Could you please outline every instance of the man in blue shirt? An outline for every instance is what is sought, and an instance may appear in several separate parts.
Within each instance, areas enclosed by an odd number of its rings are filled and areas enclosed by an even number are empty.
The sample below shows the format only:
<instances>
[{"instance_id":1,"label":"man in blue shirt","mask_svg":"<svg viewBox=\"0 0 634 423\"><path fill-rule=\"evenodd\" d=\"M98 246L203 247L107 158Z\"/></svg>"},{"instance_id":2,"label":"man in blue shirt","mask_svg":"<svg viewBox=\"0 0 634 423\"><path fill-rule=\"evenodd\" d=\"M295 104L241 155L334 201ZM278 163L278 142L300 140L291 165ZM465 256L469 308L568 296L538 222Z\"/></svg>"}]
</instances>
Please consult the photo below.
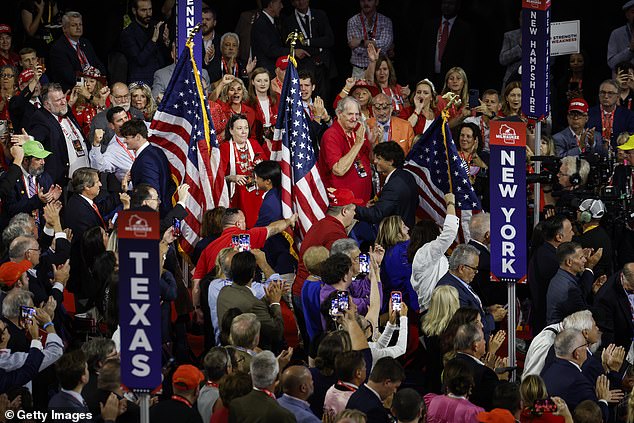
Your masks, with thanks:
<instances>
[{"instance_id":1,"label":"man in blue shirt","mask_svg":"<svg viewBox=\"0 0 634 423\"><path fill-rule=\"evenodd\" d=\"M313 393L314 389L312 376L307 367L297 365L288 367L283 373L281 378L282 388L284 393L282 397L278 399L278 403L283 407L293 413L298 423L318 423L322 421L314 415L307 400Z\"/></svg>"}]
</instances>

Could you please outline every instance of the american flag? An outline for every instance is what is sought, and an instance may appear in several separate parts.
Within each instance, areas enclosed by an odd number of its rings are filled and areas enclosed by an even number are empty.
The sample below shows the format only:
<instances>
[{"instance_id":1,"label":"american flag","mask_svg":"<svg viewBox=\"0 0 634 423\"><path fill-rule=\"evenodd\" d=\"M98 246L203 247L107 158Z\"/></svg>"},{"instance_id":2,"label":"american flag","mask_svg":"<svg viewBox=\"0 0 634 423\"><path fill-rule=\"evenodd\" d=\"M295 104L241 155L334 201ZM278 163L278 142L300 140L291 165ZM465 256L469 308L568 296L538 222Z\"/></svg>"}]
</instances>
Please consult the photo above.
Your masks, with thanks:
<instances>
[{"instance_id":1,"label":"american flag","mask_svg":"<svg viewBox=\"0 0 634 423\"><path fill-rule=\"evenodd\" d=\"M448 124L444 121L442 117L438 117L409 152L404 168L412 173L418 185L419 200L418 215L423 218L431 218L442 227L445 217L445 206L444 193L454 192L457 212L462 222L459 231L458 238L461 242L469 240L468 223L473 213L481 210L481 204L470 182L467 171L452 139Z\"/></svg>"},{"instance_id":2,"label":"american flag","mask_svg":"<svg viewBox=\"0 0 634 423\"><path fill-rule=\"evenodd\" d=\"M209 107L202 90L201 78L196 65L192 59L190 48L185 48L178 61L159 107L150 125L150 141L163 149L168 159L172 176L178 183L187 183L190 187L186 209L189 213L181 225L182 236L180 244L184 252L189 254L200 237L202 219L204 212L219 205L227 206L229 202L228 193L224 178L224 173L220 168L220 155L214 127L210 117Z\"/></svg>"},{"instance_id":3,"label":"american flag","mask_svg":"<svg viewBox=\"0 0 634 423\"><path fill-rule=\"evenodd\" d=\"M316 164L317 159L311 142L309 128L300 93L298 71L290 59L281 92L278 116L275 130L271 159L279 161L282 169L282 206L283 216L288 219L294 212L298 213L298 226L300 239L306 233L313 223L325 217L325 212L328 206L327 194Z\"/></svg>"}]
</instances>

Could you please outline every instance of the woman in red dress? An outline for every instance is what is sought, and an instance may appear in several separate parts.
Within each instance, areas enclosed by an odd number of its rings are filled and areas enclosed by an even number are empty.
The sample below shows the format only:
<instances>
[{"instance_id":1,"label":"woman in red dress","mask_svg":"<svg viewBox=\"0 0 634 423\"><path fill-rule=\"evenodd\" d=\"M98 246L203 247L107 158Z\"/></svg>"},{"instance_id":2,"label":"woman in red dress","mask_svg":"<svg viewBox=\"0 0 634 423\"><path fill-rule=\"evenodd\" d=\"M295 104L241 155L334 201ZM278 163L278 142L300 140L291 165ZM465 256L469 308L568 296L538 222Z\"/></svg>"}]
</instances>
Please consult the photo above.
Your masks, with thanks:
<instances>
[{"instance_id":1,"label":"woman in red dress","mask_svg":"<svg viewBox=\"0 0 634 423\"><path fill-rule=\"evenodd\" d=\"M240 114L245 116L249 124L249 128L253 127L255 120L255 112L251 107L246 104L246 88L242 80L231 75L224 75L221 81L215 91L211 96L212 101L217 96L218 102L227 121L233 115ZM225 132L225 127L221 125L217 125L215 129L217 133L221 133Z\"/></svg>"},{"instance_id":2,"label":"woman in red dress","mask_svg":"<svg viewBox=\"0 0 634 423\"><path fill-rule=\"evenodd\" d=\"M107 87L105 78L101 76L100 71L93 67L88 67L84 72L79 75L84 80L83 84L74 86L68 98L68 104L72 109L73 113L81 127L82 132L85 136L90 133L90 128L92 120L98 112L105 108L105 104L109 91Z\"/></svg>"},{"instance_id":3,"label":"woman in red dress","mask_svg":"<svg viewBox=\"0 0 634 423\"><path fill-rule=\"evenodd\" d=\"M444 110L448 102L441 97L450 91L458 97L459 101L455 103L448 109L449 115L449 125L451 129L458 126L468 117L472 115L468 105L469 93L467 75L463 69L459 67L452 67L446 74L444 87L438 99L438 110Z\"/></svg>"},{"instance_id":4,"label":"woman in red dress","mask_svg":"<svg viewBox=\"0 0 634 423\"><path fill-rule=\"evenodd\" d=\"M374 84L385 94L392 100L393 114L405 120L409 117L408 110L410 105L409 101L410 89L408 86L402 86L398 84L394 68L392 62L385 54L381 54L380 49L377 50L374 44L370 43L367 49L369 60L368 68L366 69L365 76L369 83Z\"/></svg>"},{"instance_id":5,"label":"woman in red dress","mask_svg":"<svg viewBox=\"0 0 634 423\"><path fill-rule=\"evenodd\" d=\"M229 119L225 131L225 142L220 145L221 161L221 167L225 170L226 180L229 184L230 198L230 207L241 209L245 215L247 228L252 228L257 220L258 213L262 202L261 194L257 188L253 171L256 164L269 158L256 141L249 139L249 122L244 114L233 114Z\"/></svg>"},{"instance_id":6,"label":"woman in red dress","mask_svg":"<svg viewBox=\"0 0 634 423\"><path fill-rule=\"evenodd\" d=\"M256 118L253 126L251 129L252 138L256 139L262 147L270 152L270 144L273 137L273 130L276 124L278 109L278 99L276 95L272 94L270 76L267 68L259 67L251 73L248 96L249 100L249 105L254 109Z\"/></svg>"},{"instance_id":7,"label":"woman in red dress","mask_svg":"<svg viewBox=\"0 0 634 423\"><path fill-rule=\"evenodd\" d=\"M430 127L432 122L440 115L440 109L438 109L437 95L433 83L427 79L423 79L417 83L415 91L412 99L414 105L408 108L408 120L412 126L416 135L424 133Z\"/></svg>"}]
</instances>

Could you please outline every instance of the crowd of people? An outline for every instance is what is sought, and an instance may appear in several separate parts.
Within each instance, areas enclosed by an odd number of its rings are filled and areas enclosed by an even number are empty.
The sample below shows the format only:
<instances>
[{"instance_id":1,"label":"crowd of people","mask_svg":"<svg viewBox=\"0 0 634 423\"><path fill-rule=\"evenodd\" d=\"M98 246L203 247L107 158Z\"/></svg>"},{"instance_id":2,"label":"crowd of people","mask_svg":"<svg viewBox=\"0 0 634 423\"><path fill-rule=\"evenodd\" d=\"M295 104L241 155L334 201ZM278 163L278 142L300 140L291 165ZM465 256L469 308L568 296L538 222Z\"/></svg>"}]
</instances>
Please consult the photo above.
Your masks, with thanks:
<instances>
[{"instance_id":1,"label":"crowd of people","mask_svg":"<svg viewBox=\"0 0 634 423\"><path fill-rule=\"evenodd\" d=\"M152 140L150 124L163 99L177 62L173 0L154 11L150 0L131 0L118 48L104 63L83 33L83 17L59 0L19 1L19 18L0 23L0 180L2 256L0 263L0 421L41 421L41 412L58 412L62 421L137 422L142 414L138 393L122 386L119 282L117 216L123 210L153 211L160 214L160 322L151 322L161 336L162 385L150 402L151 422L395 422L634 422L634 220L632 164L634 160L634 0L624 2L625 25L613 31L606 51L613 78L598 82L582 52L570 55L566 74L553 74L552 114L544 120L539 151L535 151L535 124L522 113L521 30L506 32L498 62L507 68L501 87L469 87L472 58L456 54L456 45L470 43L459 16L460 1L444 0L432 40L416 61L423 73L415 85L399 80L394 67L396 22L379 11L379 0L359 0L359 12L349 18L346 29L350 63L336 63L332 51L336 41L327 13L299 0L283 11L283 0L261 0L261 9L242 13L234 32L217 33L217 11L203 3L201 79L219 145L219 166L229 189L230 202L202 212L201 237L189 256L180 251L174 224L188 216L189 185L173 180L167 155ZM541 221L530 231L527 284L517 287L518 328L508 326L507 286L491 280L489 174L489 125L494 120L525 122L527 128L526 171L542 184L529 187L528 208L539 197ZM271 155L290 49L285 40L295 30L305 39L295 50L306 129L329 203L325 216L312 224L297 245L291 234L299 216L282 217L282 167ZM430 127L444 115L460 160L483 207L468 220L461 218L457 197L449 191L435 207L437 220L421 215L418 179L403 166L416 144L428 142ZM509 333L518 337L518 366L510 366L506 353ZM350 68L344 86L337 86L336 75ZM543 164L538 174L533 157Z\"/></svg>"}]
</instances>

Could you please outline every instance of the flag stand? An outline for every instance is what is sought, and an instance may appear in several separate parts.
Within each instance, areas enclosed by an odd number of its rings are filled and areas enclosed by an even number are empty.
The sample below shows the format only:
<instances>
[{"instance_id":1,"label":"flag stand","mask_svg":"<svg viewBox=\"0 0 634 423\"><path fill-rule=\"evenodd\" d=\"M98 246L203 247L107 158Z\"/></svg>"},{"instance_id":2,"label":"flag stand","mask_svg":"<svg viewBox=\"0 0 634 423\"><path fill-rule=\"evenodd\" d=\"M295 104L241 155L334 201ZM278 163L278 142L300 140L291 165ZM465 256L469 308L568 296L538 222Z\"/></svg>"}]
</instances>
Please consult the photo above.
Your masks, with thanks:
<instances>
[{"instance_id":1,"label":"flag stand","mask_svg":"<svg viewBox=\"0 0 634 423\"><path fill-rule=\"evenodd\" d=\"M515 368L517 364L516 355L516 332L517 328L516 315L516 280L507 280L508 294L507 326L508 332L507 344L508 350L508 367ZM510 381L514 383L517 379L517 370L512 370L510 376Z\"/></svg>"}]
</instances>

